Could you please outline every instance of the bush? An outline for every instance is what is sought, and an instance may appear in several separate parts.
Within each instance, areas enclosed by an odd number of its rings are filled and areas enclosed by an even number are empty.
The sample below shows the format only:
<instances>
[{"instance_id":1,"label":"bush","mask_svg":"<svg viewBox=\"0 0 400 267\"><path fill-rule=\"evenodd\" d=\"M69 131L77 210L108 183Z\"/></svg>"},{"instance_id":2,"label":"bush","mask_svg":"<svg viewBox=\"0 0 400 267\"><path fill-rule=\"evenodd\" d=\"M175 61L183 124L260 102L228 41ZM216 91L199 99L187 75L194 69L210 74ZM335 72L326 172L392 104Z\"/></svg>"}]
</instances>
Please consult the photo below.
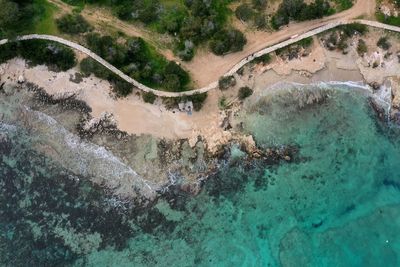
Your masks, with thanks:
<instances>
[{"instance_id":1,"label":"bush","mask_svg":"<svg viewBox=\"0 0 400 267\"><path fill-rule=\"evenodd\" d=\"M219 89L222 90L226 90L231 87L236 85L236 80L234 76L224 76L219 79Z\"/></svg>"},{"instance_id":2,"label":"bush","mask_svg":"<svg viewBox=\"0 0 400 267\"><path fill-rule=\"evenodd\" d=\"M244 35L239 31L235 29L224 29L219 32L215 35L213 39L210 43L210 47L213 53L217 55L221 55L225 54L229 52L235 52L240 51L244 48L243 47L247 42L247 41Z\"/></svg>"},{"instance_id":3,"label":"bush","mask_svg":"<svg viewBox=\"0 0 400 267\"><path fill-rule=\"evenodd\" d=\"M225 96L224 96L220 97L220 98L218 102L218 107L222 110L226 109L228 106L227 100Z\"/></svg>"},{"instance_id":4,"label":"bush","mask_svg":"<svg viewBox=\"0 0 400 267\"><path fill-rule=\"evenodd\" d=\"M313 44L313 38L311 37L307 37L309 38L305 38L295 43L296 44L301 46L305 49L309 47Z\"/></svg>"},{"instance_id":5,"label":"bush","mask_svg":"<svg viewBox=\"0 0 400 267\"><path fill-rule=\"evenodd\" d=\"M88 31L92 28L89 24L81 15L77 14L67 14L56 20L57 27L58 27L60 31L65 33L72 34L76 34L83 33Z\"/></svg>"},{"instance_id":6,"label":"bush","mask_svg":"<svg viewBox=\"0 0 400 267\"><path fill-rule=\"evenodd\" d=\"M244 87L242 87L239 89L238 96L239 99L242 100L252 95L253 94L253 90L250 88L246 86Z\"/></svg>"},{"instance_id":7,"label":"bush","mask_svg":"<svg viewBox=\"0 0 400 267\"><path fill-rule=\"evenodd\" d=\"M147 44L142 38L129 38L124 44L118 43L112 36L101 36L96 33L89 33L86 37L89 48L129 76L150 87L162 87L169 91L181 92L187 90L187 86L190 82L189 74L177 64L173 61L169 62L163 56L159 55L155 49Z\"/></svg>"},{"instance_id":8,"label":"bush","mask_svg":"<svg viewBox=\"0 0 400 267\"><path fill-rule=\"evenodd\" d=\"M254 15L254 24L257 29L262 30L260 29L265 29L267 26L267 22L266 18L263 14L259 13L258 13Z\"/></svg>"},{"instance_id":9,"label":"bush","mask_svg":"<svg viewBox=\"0 0 400 267\"><path fill-rule=\"evenodd\" d=\"M388 50L391 46L391 44L389 42L387 37L382 37L378 40L377 45L377 46L385 50Z\"/></svg>"},{"instance_id":10,"label":"bush","mask_svg":"<svg viewBox=\"0 0 400 267\"><path fill-rule=\"evenodd\" d=\"M111 84L112 82L114 92L118 95L116 96L124 97L132 93L133 87L133 85L122 79L118 77L115 77L111 79Z\"/></svg>"},{"instance_id":11,"label":"bush","mask_svg":"<svg viewBox=\"0 0 400 267\"><path fill-rule=\"evenodd\" d=\"M267 0L252 0L253 9L254 8L260 10L261 10L265 9L267 2Z\"/></svg>"},{"instance_id":12,"label":"bush","mask_svg":"<svg viewBox=\"0 0 400 267\"><path fill-rule=\"evenodd\" d=\"M179 77L175 74L169 74L165 76L163 83L164 88L168 91L171 92L178 92L182 91L181 89L181 85Z\"/></svg>"},{"instance_id":13,"label":"bush","mask_svg":"<svg viewBox=\"0 0 400 267\"><path fill-rule=\"evenodd\" d=\"M204 103L207 98L208 94L206 93L201 93L199 94L195 94L191 96L187 96L186 99L190 101L192 101L193 105L193 109L196 111L200 111Z\"/></svg>"},{"instance_id":14,"label":"bush","mask_svg":"<svg viewBox=\"0 0 400 267\"><path fill-rule=\"evenodd\" d=\"M366 44L364 40L360 39L358 42L357 49L358 54L361 56L362 56L366 53L367 53L368 50Z\"/></svg>"},{"instance_id":15,"label":"bush","mask_svg":"<svg viewBox=\"0 0 400 267\"><path fill-rule=\"evenodd\" d=\"M243 21L247 21L251 19L253 15L253 10L246 4L242 4L236 8L235 13L236 17L241 20Z\"/></svg>"},{"instance_id":16,"label":"bush","mask_svg":"<svg viewBox=\"0 0 400 267\"><path fill-rule=\"evenodd\" d=\"M17 52L18 46L17 48L17 43L9 43L2 45L0 48L0 64L1 64L17 56L18 54L18 50Z\"/></svg>"},{"instance_id":17,"label":"bush","mask_svg":"<svg viewBox=\"0 0 400 267\"><path fill-rule=\"evenodd\" d=\"M277 11L273 16L272 21L272 26L275 30L282 26L288 24L290 20L302 21L320 18L324 16L332 14L332 9L331 9L328 1L324 0L316 0L310 4L306 4L303 0L283 0L279 7Z\"/></svg>"},{"instance_id":18,"label":"bush","mask_svg":"<svg viewBox=\"0 0 400 267\"><path fill-rule=\"evenodd\" d=\"M48 41L42 40L29 40L19 42L18 49L18 54L25 59L31 64L35 65L39 65L44 64L53 68L59 71L65 71L75 66L76 62L75 54L73 50L63 45L56 43Z\"/></svg>"},{"instance_id":19,"label":"bush","mask_svg":"<svg viewBox=\"0 0 400 267\"><path fill-rule=\"evenodd\" d=\"M80 63L80 69L82 73L86 76L88 76L93 73L96 77L109 80L112 77L113 73L102 65L93 59L89 57L83 59Z\"/></svg>"},{"instance_id":20,"label":"bush","mask_svg":"<svg viewBox=\"0 0 400 267\"><path fill-rule=\"evenodd\" d=\"M352 23L350 24L342 25L338 27L341 31L342 30L347 37L351 37L356 34L364 35L364 34L368 32L368 30L367 26L359 23Z\"/></svg>"},{"instance_id":21,"label":"bush","mask_svg":"<svg viewBox=\"0 0 400 267\"><path fill-rule=\"evenodd\" d=\"M180 84L181 87L186 85L189 83L190 79L189 74L184 70L177 64L173 61L171 61L165 66L164 70L164 74L167 75L173 74L178 76L177 77L179 78Z\"/></svg>"},{"instance_id":22,"label":"bush","mask_svg":"<svg viewBox=\"0 0 400 267\"><path fill-rule=\"evenodd\" d=\"M157 97L154 93L150 92L143 92L142 95L142 97L145 103L148 103L153 104Z\"/></svg>"},{"instance_id":23,"label":"bush","mask_svg":"<svg viewBox=\"0 0 400 267\"><path fill-rule=\"evenodd\" d=\"M73 50L63 45L49 41L41 40L27 40L21 41L8 43L2 46L0 50L0 63L4 62L17 56L24 58L29 64L34 65L46 65L52 68L57 71L65 71L75 66L76 62L75 54Z\"/></svg>"},{"instance_id":24,"label":"bush","mask_svg":"<svg viewBox=\"0 0 400 267\"><path fill-rule=\"evenodd\" d=\"M261 56L254 59L254 62L258 64L258 63L262 63L263 65L267 64L271 62L271 58L270 54L265 54Z\"/></svg>"}]
</instances>

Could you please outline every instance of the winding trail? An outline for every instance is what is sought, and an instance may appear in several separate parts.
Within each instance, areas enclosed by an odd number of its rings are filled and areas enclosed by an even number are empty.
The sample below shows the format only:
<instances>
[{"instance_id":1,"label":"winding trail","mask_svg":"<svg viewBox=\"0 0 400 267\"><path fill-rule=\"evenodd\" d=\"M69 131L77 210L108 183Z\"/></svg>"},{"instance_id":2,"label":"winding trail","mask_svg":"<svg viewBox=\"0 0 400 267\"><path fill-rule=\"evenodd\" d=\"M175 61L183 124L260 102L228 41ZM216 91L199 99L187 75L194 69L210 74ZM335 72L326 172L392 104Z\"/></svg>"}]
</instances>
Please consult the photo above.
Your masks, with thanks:
<instances>
[{"instance_id":1,"label":"winding trail","mask_svg":"<svg viewBox=\"0 0 400 267\"><path fill-rule=\"evenodd\" d=\"M204 87L186 92L166 92L150 88L133 79L90 50L81 45L56 36L48 35L31 34L18 37L16 39L20 41L38 39L53 41L67 46L77 50L89 56L120 77L124 80L132 84L139 89L146 92L151 92L158 96L165 97L177 97L193 95L210 91L218 86L218 81L215 81ZM352 23L356 22L373 27L391 31L400 32L400 27L393 26L374 21L364 20L350 20L346 21L341 21L333 22L320 26L298 35L294 38L288 38L273 45L262 49L244 58L234 65L230 70L223 74L223 76L233 75L239 69L254 59L261 56L272 52L304 39L315 35L336 27L340 25ZM7 39L0 40L0 46L11 41Z\"/></svg>"}]
</instances>

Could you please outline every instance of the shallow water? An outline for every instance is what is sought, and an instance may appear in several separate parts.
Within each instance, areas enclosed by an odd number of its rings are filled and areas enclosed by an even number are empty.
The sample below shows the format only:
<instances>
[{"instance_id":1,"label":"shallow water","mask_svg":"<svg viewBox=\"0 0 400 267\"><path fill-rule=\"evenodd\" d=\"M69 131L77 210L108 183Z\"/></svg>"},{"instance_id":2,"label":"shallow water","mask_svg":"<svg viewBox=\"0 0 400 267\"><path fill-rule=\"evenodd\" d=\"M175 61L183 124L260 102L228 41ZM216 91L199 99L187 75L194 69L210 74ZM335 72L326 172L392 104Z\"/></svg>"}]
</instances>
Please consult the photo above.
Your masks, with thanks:
<instances>
[{"instance_id":1,"label":"shallow water","mask_svg":"<svg viewBox=\"0 0 400 267\"><path fill-rule=\"evenodd\" d=\"M378 122L368 104L366 93L337 85L335 89L292 89L259 96L256 102L249 102L239 118L245 131L254 135L258 145L265 147L291 145L298 149L291 162L270 163L260 160L246 160L235 148L230 160L220 168L219 172L205 183L203 191L195 198L173 189L150 208L129 207L90 184L82 177L77 177L35 152L31 144L29 133L24 129L2 126L1 131L5 137L0 143L1 159L0 164L0 265L9 266L267 266L400 266L400 139L398 131L384 123ZM317 90L321 98L318 104L303 104L307 90Z\"/></svg>"}]
</instances>

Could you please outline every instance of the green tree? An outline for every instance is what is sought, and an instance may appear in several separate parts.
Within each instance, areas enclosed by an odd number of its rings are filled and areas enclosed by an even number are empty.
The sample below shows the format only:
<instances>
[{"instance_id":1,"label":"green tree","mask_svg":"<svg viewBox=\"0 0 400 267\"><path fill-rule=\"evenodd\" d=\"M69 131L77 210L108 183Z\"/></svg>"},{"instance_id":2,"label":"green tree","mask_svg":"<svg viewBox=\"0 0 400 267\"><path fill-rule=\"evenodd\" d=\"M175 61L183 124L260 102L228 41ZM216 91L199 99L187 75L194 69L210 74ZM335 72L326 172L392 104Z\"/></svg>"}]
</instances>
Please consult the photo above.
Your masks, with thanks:
<instances>
[{"instance_id":1,"label":"green tree","mask_svg":"<svg viewBox=\"0 0 400 267\"><path fill-rule=\"evenodd\" d=\"M377 45L379 47L385 50L388 50L391 46L390 42L389 42L387 37L385 36L386 37L382 37L378 40Z\"/></svg>"},{"instance_id":2,"label":"green tree","mask_svg":"<svg viewBox=\"0 0 400 267\"><path fill-rule=\"evenodd\" d=\"M251 19L253 16L253 11L250 7L250 6L246 4L242 4L236 8L235 13L236 17L241 20L243 21L247 21Z\"/></svg>"},{"instance_id":3,"label":"green tree","mask_svg":"<svg viewBox=\"0 0 400 267\"><path fill-rule=\"evenodd\" d=\"M56 20L57 26L61 32L67 33L70 34L77 34L86 32L91 29L91 27L87 21L79 14L67 14Z\"/></svg>"},{"instance_id":4,"label":"green tree","mask_svg":"<svg viewBox=\"0 0 400 267\"><path fill-rule=\"evenodd\" d=\"M243 87L242 87L239 89L238 96L239 99L242 100L252 95L253 94L253 90L247 86Z\"/></svg>"},{"instance_id":5,"label":"green tree","mask_svg":"<svg viewBox=\"0 0 400 267\"><path fill-rule=\"evenodd\" d=\"M179 77L175 74L169 74L165 76L163 84L166 90L169 91L173 92L177 92L181 91L181 85Z\"/></svg>"},{"instance_id":6,"label":"green tree","mask_svg":"<svg viewBox=\"0 0 400 267\"><path fill-rule=\"evenodd\" d=\"M143 92L142 95L143 100L146 104L147 103L153 104L157 97L154 93L150 92Z\"/></svg>"},{"instance_id":7,"label":"green tree","mask_svg":"<svg viewBox=\"0 0 400 267\"><path fill-rule=\"evenodd\" d=\"M265 9L265 8L267 4L267 0L252 0L252 4L255 9L261 10Z\"/></svg>"},{"instance_id":8,"label":"green tree","mask_svg":"<svg viewBox=\"0 0 400 267\"><path fill-rule=\"evenodd\" d=\"M244 35L239 31L235 29L223 29L216 34L213 39L210 43L210 47L213 53L217 55L222 55L231 52L235 52L240 51L244 48L243 47L247 42L247 41Z\"/></svg>"},{"instance_id":9,"label":"green tree","mask_svg":"<svg viewBox=\"0 0 400 267\"><path fill-rule=\"evenodd\" d=\"M19 18L19 9L18 4L15 3L8 0L0 0L0 34L6 35L7 34L11 33L11 30Z\"/></svg>"}]
</instances>

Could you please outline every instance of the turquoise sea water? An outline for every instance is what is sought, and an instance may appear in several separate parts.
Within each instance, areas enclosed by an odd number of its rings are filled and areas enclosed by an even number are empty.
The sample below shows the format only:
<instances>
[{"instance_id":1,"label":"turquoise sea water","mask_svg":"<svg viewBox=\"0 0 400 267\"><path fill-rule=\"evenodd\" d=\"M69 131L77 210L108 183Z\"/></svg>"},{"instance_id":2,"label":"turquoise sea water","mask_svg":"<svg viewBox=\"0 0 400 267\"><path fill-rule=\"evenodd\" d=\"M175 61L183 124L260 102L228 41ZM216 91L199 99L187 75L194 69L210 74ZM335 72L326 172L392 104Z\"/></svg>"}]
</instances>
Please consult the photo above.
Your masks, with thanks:
<instances>
[{"instance_id":1,"label":"turquoise sea water","mask_svg":"<svg viewBox=\"0 0 400 267\"><path fill-rule=\"evenodd\" d=\"M0 266L400 266L400 132L385 122L379 122L369 105L366 94L343 86L328 89L301 89L283 90L261 96L255 101L248 103L238 118L242 123L245 132L253 134L258 145L264 148L290 146L295 151L290 162L282 161L278 163L264 160L248 160L235 146L216 174L204 183L204 188L198 196L193 197L173 188L151 207L145 209L122 204L114 205L116 200L86 182L84 177L76 177L51 162L33 150L29 143L32 138L27 130L2 124L0 175ZM312 90L321 96L317 104L303 104L309 99L308 90Z\"/></svg>"}]
</instances>

